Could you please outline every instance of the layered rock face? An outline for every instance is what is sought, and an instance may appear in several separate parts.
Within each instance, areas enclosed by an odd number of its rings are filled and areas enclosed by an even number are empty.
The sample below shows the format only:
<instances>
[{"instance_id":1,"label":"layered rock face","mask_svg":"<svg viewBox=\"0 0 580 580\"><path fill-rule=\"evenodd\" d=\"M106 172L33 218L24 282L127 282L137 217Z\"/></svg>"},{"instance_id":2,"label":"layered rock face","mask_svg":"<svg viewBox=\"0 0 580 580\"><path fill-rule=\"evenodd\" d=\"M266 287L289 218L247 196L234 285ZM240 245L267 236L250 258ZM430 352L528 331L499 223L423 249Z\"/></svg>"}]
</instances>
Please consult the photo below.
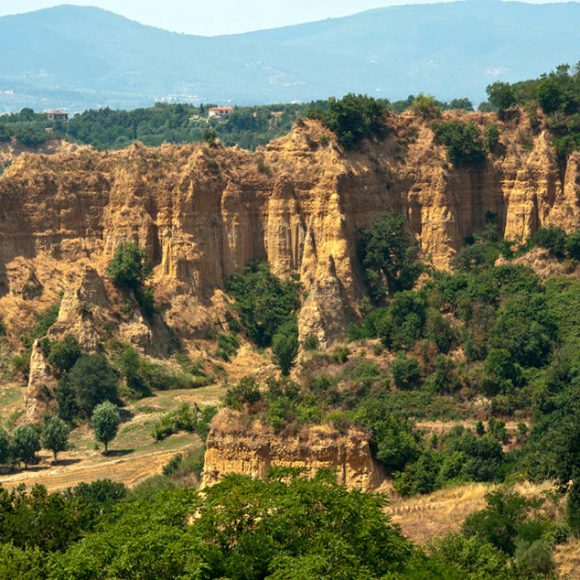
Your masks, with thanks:
<instances>
[{"instance_id":1,"label":"layered rock face","mask_svg":"<svg viewBox=\"0 0 580 580\"><path fill-rule=\"evenodd\" d=\"M266 476L271 468L279 467L300 469L303 475L313 477L320 469L329 469L336 472L337 482L356 489L371 490L379 486L383 480L381 469L373 460L367 435L352 429L343 435L327 425L310 427L297 434L277 434L268 426L258 421L251 423L243 422L238 413L230 410L222 410L215 418L207 441L202 482L204 486L212 485L228 474L237 474L262 479Z\"/></svg>"},{"instance_id":2,"label":"layered rock face","mask_svg":"<svg viewBox=\"0 0 580 580\"><path fill-rule=\"evenodd\" d=\"M164 305L164 320L184 341L208 335L223 323L223 290L227 277L254 259L267 259L277 275L298 273L307 295L300 318L301 335L317 334L323 344L341 338L347 320L355 314L364 291L356 256L357 230L389 208L404 212L426 258L439 268L446 268L465 238L483 226L487 211L496 214L506 237L524 239L542 225L555 225L570 230L579 225L579 153L572 155L566 168L559 167L546 133L533 134L524 119L502 127L502 152L477 169L455 169L447 162L445 149L435 143L431 129L421 120L405 115L389 118L390 132L385 141L364 143L356 152L344 152L317 122L302 122L292 133L255 153L205 145L163 146L154 150L135 145L125 151L102 153L83 148L54 155L20 155L0 179L0 308L4 308L7 328L17 332L21 312L54 299L63 290L66 294L59 322L61 333L69 323L76 327L83 341L91 347L98 340L91 316L99 316L101 290L93 288L93 314L82 311L78 282L89 265L99 276L119 242L133 240L144 246L155 267L155 299ZM497 120L487 115L472 115L470 120L483 126ZM98 285L94 278L81 284Z\"/></svg>"}]
</instances>

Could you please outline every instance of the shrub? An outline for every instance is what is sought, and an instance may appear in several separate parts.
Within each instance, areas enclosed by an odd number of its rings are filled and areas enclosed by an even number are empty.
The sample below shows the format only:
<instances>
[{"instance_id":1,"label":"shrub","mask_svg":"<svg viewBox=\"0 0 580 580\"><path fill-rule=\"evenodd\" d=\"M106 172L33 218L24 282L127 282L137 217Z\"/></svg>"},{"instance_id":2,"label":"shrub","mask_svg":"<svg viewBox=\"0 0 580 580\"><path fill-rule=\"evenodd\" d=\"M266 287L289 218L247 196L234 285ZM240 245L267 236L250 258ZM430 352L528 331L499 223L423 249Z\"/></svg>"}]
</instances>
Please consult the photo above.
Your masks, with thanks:
<instances>
[{"instance_id":1,"label":"shrub","mask_svg":"<svg viewBox=\"0 0 580 580\"><path fill-rule=\"evenodd\" d=\"M140 249L138 245L132 242L123 242L117 248L112 259L107 266L106 271L107 275L111 277L115 283L119 286L134 290L138 290L142 288L145 281L151 274L151 268L147 261L143 250Z\"/></svg>"},{"instance_id":2,"label":"shrub","mask_svg":"<svg viewBox=\"0 0 580 580\"><path fill-rule=\"evenodd\" d=\"M554 227L549 227L545 228L539 228L533 237L532 240L537 246L548 249L556 258L563 258L565 254L567 239L566 233L561 229Z\"/></svg>"},{"instance_id":3,"label":"shrub","mask_svg":"<svg viewBox=\"0 0 580 580\"><path fill-rule=\"evenodd\" d=\"M51 343L48 358L48 362L59 371L62 373L69 371L77 361L81 355L80 345L74 336L67 335L62 342Z\"/></svg>"},{"instance_id":4,"label":"shrub","mask_svg":"<svg viewBox=\"0 0 580 580\"><path fill-rule=\"evenodd\" d=\"M497 147L499 143L500 137L500 132L498 126L495 124L491 124L485 128L484 135L484 142L486 149L490 152L494 152Z\"/></svg>"},{"instance_id":5,"label":"shrub","mask_svg":"<svg viewBox=\"0 0 580 580\"><path fill-rule=\"evenodd\" d=\"M405 389L405 390L418 388L421 383L421 369L417 360L413 358L407 357L400 353L392 363L391 370L395 385L400 389Z\"/></svg>"},{"instance_id":6,"label":"shrub","mask_svg":"<svg viewBox=\"0 0 580 580\"><path fill-rule=\"evenodd\" d=\"M338 364L344 364L348 361L350 354L350 349L345 346L336 347L332 355L333 361Z\"/></svg>"},{"instance_id":7,"label":"shrub","mask_svg":"<svg viewBox=\"0 0 580 580\"><path fill-rule=\"evenodd\" d=\"M262 398L258 385L253 377L245 377L239 381L237 385L228 389L225 398L225 403L227 407L233 408L238 410L245 406L250 406L260 401Z\"/></svg>"},{"instance_id":8,"label":"shrub","mask_svg":"<svg viewBox=\"0 0 580 580\"><path fill-rule=\"evenodd\" d=\"M325 108L312 109L308 114L310 117L319 119L325 126L335 133L340 144L347 149L353 148L365 138L382 137L386 131L385 119L387 111L386 103L365 95L356 95L351 93L346 95L341 99L330 98Z\"/></svg>"},{"instance_id":9,"label":"shrub","mask_svg":"<svg viewBox=\"0 0 580 580\"><path fill-rule=\"evenodd\" d=\"M306 337L303 343L303 347L305 351L313 351L318 349L320 345L319 340L317 336L313 334L311 334Z\"/></svg>"},{"instance_id":10,"label":"shrub","mask_svg":"<svg viewBox=\"0 0 580 580\"><path fill-rule=\"evenodd\" d=\"M10 457L10 439L8 434L5 429L0 426L0 464L4 464L7 463Z\"/></svg>"},{"instance_id":11,"label":"shrub","mask_svg":"<svg viewBox=\"0 0 580 580\"><path fill-rule=\"evenodd\" d=\"M91 418L91 425L94 432L96 441L103 444L105 449L105 454L108 453L110 441L113 441L117 434L121 421L118 409L113 403L107 401L96 406Z\"/></svg>"},{"instance_id":12,"label":"shrub","mask_svg":"<svg viewBox=\"0 0 580 580\"><path fill-rule=\"evenodd\" d=\"M572 485L568 494L567 501L566 516L566 520L572 532L576 537L580 537L580 482L577 478Z\"/></svg>"},{"instance_id":13,"label":"shrub","mask_svg":"<svg viewBox=\"0 0 580 580\"><path fill-rule=\"evenodd\" d=\"M580 261L580 227L568 235L566 242L566 252L569 258Z\"/></svg>"},{"instance_id":14,"label":"shrub","mask_svg":"<svg viewBox=\"0 0 580 580\"><path fill-rule=\"evenodd\" d=\"M282 281L272 274L267 263L254 262L249 264L244 273L232 275L228 283L228 291L236 299L235 310L238 316L241 327L246 335L259 347L267 347L271 345L273 337L281 326L287 321L289 317L299 306L298 284L291 280L287 281Z\"/></svg>"},{"instance_id":15,"label":"shrub","mask_svg":"<svg viewBox=\"0 0 580 580\"><path fill-rule=\"evenodd\" d=\"M484 149L481 140L481 136L478 128L472 124L466 124L458 120L452 120L439 122L434 125L435 134L439 141L445 145L447 150L448 156L452 164L458 167L465 166L475 166L484 162L486 158Z\"/></svg>"},{"instance_id":16,"label":"shrub","mask_svg":"<svg viewBox=\"0 0 580 580\"><path fill-rule=\"evenodd\" d=\"M550 577L555 572L556 568L551 546L544 540L539 539L531 543L523 542L518 545L515 553L517 569L521 577L530 578L534 578L541 577L545 578Z\"/></svg>"},{"instance_id":17,"label":"shrub","mask_svg":"<svg viewBox=\"0 0 580 580\"><path fill-rule=\"evenodd\" d=\"M298 340L298 326L295 318L292 318L280 327L274 336L272 343L272 350L275 361L281 371L283 376L288 376L295 362L299 347Z\"/></svg>"},{"instance_id":18,"label":"shrub","mask_svg":"<svg viewBox=\"0 0 580 580\"><path fill-rule=\"evenodd\" d=\"M226 334L220 333L217 337L217 346L216 355L223 360L227 362L236 355L240 346L240 343L237 337L233 334Z\"/></svg>"}]
</instances>

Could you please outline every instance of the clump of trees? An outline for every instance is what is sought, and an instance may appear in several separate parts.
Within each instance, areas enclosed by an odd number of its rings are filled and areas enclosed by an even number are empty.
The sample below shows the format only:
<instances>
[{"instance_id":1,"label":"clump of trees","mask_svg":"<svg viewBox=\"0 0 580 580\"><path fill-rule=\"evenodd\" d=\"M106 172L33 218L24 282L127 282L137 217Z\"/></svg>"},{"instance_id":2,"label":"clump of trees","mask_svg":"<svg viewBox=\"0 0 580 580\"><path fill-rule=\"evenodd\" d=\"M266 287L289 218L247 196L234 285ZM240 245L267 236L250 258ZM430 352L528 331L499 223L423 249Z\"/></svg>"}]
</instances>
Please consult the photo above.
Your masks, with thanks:
<instances>
[{"instance_id":1,"label":"clump of trees","mask_svg":"<svg viewBox=\"0 0 580 580\"><path fill-rule=\"evenodd\" d=\"M31 464L37 462L37 454L41 448L52 451L55 463L58 459L58 453L68 449L69 429L65 422L56 417L48 417L42 425L22 425L16 428L11 435L5 429L0 426L0 465L16 465L23 464L25 469Z\"/></svg>"},{"instance_id":2,"label":"clump of trees","mask_svg":"<svg viewBox=\"0 0 580 580\"><path fill-rule=\"evenodd\" d=\"M288 374L293 366L298 350L298 328L295 314L300 304L299 291L300 285L292 279L282 280L272 274L268 264L264 262L251 262L242 273L233 275L228 282L228 292L236 299L229 327L234 331L241 331L260 348L272 347L275 361L284 374ZM232 341L222 338L221 343L223 354L228 354L230 345L235 346Z\"/></svg>"},{"instance_id":3,"label":"clump of trees","mask_svg":"<svg viewBox=\"0 0 580 580\"><path fill-rule=\"evenodd\" d=\"M477 126L471 123L465 123L459 120L453 120L436 122L433 127L437 139L446 147L449 160L457 167L468 166L476 166L485 162L486 156L480 131Z\"/></svg>"},{"instance_id":4,"label":"clump of trees","mask_svg":"<svg viewBox=\"0 0 580 580\"><path fill-rule=\"evenodd\" d=\"M380 304L397 292L412 288L422 270L422 266L418 258L418 249L408 228L408 224L404 215L393 212L388 212L376 218L370 227L362 229L360 233L358 247L361 264L364 269L365 278L371 297L375 303Z\"/></svg>"},{"instance_id":5,"label":"clump of trees","mask_svg":"<svg viewBox=\"0 0 580 580\"><path fill-rule=\"evenodd\" d=\"M118 287L132 292L144 315L150 318L154 313L154 300L152 288L145 287L145 283L152 273L152 268L143 250L136 244L132 242L123 242L116 249L112 259L107 266L106 272L113 280Z\"/></svg>"},{"instance_id":6,"label":"clump of trees","mask_svg":"<svg viewBox=\"0 0 580 580\"><path fill-rule=\"evenodd\" d=\"M340 144L347 149L351 149L360 143L364 138L383 138L387 131L386 119L388 101L376 99L365 95L349 94L345 95L342 99L330 98L326 104L314 106L306 113L308 117L318 119L328 128L335 133Z\"/></svg>"}]
</instances>

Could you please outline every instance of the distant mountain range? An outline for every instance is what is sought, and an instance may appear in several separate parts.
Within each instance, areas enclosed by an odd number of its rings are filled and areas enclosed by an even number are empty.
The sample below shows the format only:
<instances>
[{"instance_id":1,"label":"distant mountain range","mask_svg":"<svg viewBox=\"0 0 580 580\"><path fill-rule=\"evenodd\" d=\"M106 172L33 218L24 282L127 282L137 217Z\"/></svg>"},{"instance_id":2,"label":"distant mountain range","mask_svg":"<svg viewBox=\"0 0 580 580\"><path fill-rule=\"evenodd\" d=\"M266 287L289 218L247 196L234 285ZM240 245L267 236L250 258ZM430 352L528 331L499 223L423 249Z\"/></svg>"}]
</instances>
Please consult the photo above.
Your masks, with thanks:
<instances>
[{"instance_id":1,"label":"distant mountain range","mask_svg":"<svg viewBox=\"0 0 580 580\"><path fill-rule=\"evenodd\" d=\"M564 62L574 64L580 57L580 3L540 4L481 0L437 4L397 6L369 11L348 17L245 34L213 37L190 36L145 26L105 10L67 5L0 19L0 112L31 106L37 110L61 106L72 111L105 106L131 108L161 100L247 104L306 101L354 91L393 99L406 98L409 94L423 91L444 99L467 96L476 102L484 98L486 85L496 80L514 81L537 76Z\"/></svg>"}]
</instances>

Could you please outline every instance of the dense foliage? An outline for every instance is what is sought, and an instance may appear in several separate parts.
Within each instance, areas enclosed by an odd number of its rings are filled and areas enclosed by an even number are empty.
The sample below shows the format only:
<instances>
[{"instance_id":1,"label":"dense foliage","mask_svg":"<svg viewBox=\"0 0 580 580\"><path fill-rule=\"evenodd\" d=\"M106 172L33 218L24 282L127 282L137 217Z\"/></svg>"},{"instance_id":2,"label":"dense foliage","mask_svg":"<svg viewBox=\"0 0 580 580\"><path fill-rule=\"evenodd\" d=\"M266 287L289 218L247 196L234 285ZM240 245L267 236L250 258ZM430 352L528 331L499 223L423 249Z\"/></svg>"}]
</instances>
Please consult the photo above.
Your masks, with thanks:
<instances>
[{"instance_id":1,"label":"dense foliage","mask_svg":"<svg viewBox=\"0 0 580 580\"><path fill-rule=\"evenodd\" d=\"M551 73L542 75L537 79L514 83L496 82L487 88L490 106L499 111L500 116L505 116L510 109L517 105L526 107L529 112L532 125L536 116L536 108L540 107L546 117L546 121L558 154L561 160L565 160L570 153L580 149L580 67L578 63L573 69L567 65L560 65Z\"/></svg>"},{"instance_id":2,"label":"dense foliage","mask_svg":"<svg viewBox=\"0 0 580 580\"><path fill-rule=\"evenodd\" d=\"M438 122L434 124L434 131L438 140L446 146L449 160L457 167L466 166L476 166L481 164L485 161L486 157L480 132L476 125L463 122L459 120L451 120Z\"/></svg>"},{"instance_id":3,"label":"dense foliage","mask_svg":"<svg viewBox=\"0 0 580 580\"><path fill-rule=\"evenodd\" d=\"M267 347L271 345L274 337L286 323L291 322L291 317L299 305L299 286L295 281L291 280L282 281L270 272L269 265L264 262L253 262L248 265L243 273L233 275L228 282L228 291L236 300L234 311L241 329L247 337L260 347Z\"/></svg>"},{"instance_id":4,"label":"dense foliage","mask_svg":"<svg viewBox=\"0 0 580 580\"><path fill-rule=\"evenodd\" d=\"M331 98L327 103L314 106L306 113L309 117L318 119L327 127L335 133L340 144L349 150L366 138L381 137L386 134L386 125L387 101L377 99L364 95L348 94L341 99Z\"/></svg>"}]
</instances>

